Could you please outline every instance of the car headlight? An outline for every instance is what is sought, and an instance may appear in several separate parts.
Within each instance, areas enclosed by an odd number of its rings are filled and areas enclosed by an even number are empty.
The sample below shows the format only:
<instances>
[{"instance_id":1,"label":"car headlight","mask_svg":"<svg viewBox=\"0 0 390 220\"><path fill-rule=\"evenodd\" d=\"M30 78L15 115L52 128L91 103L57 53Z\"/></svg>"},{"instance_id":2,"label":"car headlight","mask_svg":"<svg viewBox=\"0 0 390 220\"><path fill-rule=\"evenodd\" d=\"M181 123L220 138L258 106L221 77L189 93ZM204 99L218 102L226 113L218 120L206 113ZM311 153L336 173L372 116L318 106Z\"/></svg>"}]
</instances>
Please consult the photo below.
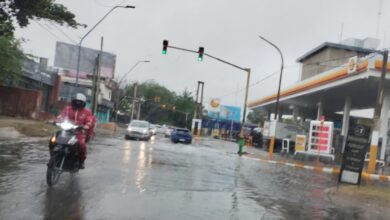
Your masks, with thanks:
<instances>
[{"instance_id":1,"label":"car headlight","mask_svg":"<svg viewBox=\"0 0 390 220\"><path fill-rule=\"evenodd\" d=\"M145 133L146 135L147 131L146 129L142 131L144 132L142 133Z\"/></svg>"},{"instance_id":2,"label":"car headlight","mask_svg":"<svg viewBox=\"0 0 390 220\"><path fill-rule=\"evenodd\" d=\"M129 131L132 131L132 129L130 128L126 129Z\"/></svg>"}]
</instances>

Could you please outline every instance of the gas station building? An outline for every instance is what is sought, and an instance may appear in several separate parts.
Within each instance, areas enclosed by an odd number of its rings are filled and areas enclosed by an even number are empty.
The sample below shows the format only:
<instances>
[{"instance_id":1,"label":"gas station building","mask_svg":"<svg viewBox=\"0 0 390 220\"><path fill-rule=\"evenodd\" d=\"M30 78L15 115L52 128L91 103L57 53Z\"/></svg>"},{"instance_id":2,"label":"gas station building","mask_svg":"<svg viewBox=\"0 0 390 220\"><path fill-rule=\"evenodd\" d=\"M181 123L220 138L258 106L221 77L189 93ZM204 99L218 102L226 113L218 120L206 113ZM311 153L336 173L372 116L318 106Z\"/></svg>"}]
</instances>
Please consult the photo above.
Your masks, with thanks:
<instances>
[{"instance_id":1,"label":"gas station building","mask_svg":"<svg viewBox=\"0 0 390 220\"><path fill-rule=\"evenodd\" d=\"M363 40L349 39L341 43L332 43L326 42L308 52L296 60L301 64L300 75L300 81L289 88L280 91L280 95L279 114L281 119L283 115L291 115L294 121L298 123L302 123L309 120L319 120L320 116L324 116L326 121L334 121L336 130L335 135L344 140L335 145L335 152L342 152L345 144L345 140L350 124L355 123L357 119L350 117L351 110L357 110L370 109L374 108L376 103L383 59L382 54L374 51L379 42L371 38L367 38ZM381 112L379 137L381 142L386 144L379 144L378 159L384 161L390 154L389 141L388 134L390 98L390 74L386 75L385 86L384 100ZM269 115L274 112L277 94L272 94L252 101L247 104L251 110L260 109L267 111ZM389 62L387 68L388 73L390 69Z\"/></svg>"}]
</instances>

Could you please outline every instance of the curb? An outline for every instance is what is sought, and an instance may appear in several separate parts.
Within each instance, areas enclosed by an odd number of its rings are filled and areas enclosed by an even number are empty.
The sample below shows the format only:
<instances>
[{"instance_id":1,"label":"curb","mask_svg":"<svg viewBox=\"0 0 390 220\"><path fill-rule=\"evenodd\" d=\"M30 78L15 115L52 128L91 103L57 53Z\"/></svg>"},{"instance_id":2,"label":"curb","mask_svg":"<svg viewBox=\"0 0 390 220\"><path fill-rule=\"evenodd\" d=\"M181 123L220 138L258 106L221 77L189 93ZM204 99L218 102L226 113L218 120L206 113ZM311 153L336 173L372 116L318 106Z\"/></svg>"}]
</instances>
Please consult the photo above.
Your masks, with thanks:
<instances>
[{"instance_id":1,"label":"curb","mask_svg":"<svg viewBox=\"0 0 390 220\"><path fill-rule=\"evenodd\" d=\"M264 159L260 158L256 158L244 156L244 158L250 159L254 160L271 164L278 164L293 167L302 169L311 170L315 172L333 174L338 176L340 172L340 168L334 167L328 167L318 166L306 165L302 163L297 163L282 161ZM366 172L362 172L362 178L368 180L378 180L384 182L390 182L390 176L374 174L369 174Z\"/></svg>"}]
</instances>

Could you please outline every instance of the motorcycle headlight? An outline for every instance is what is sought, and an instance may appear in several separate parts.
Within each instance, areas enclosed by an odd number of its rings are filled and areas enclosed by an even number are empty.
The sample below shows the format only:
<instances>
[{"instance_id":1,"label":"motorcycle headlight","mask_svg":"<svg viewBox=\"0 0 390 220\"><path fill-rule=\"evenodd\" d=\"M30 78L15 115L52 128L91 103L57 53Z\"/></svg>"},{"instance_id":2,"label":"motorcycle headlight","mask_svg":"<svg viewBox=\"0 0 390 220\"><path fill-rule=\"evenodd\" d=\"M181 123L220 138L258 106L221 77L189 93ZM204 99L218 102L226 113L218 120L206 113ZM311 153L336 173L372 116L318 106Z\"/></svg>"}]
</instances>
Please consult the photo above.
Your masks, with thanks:
<instances>
[{"instance_id":1,"label":"motorcycle headlight","mask_svg":"<svg viewBox=\"0 0 390 220\"><path fill-rule=\"evenodd\" d=\"M68 122L69 121L65 121L60 125L61 127L61 129L66 130L72 129L74 126L73 124Z\"/></svg>"},{"instance_id":2,"label":"motorcycle headlight","mask_svg":"<svg viewBox=\"0 0 390 220\"><path fill-rule=\"evenodd\" d=\"M56 136L52 136L50 140L50 143L53 144L56 142Z\"/></svg>"},{"instance_id":3,"label":"motorcycle headlight","mask_svg":"<svg viewBox=\"0 0 390 220\"><path fill-rule=\"evenodd\" d=\"M132 127L131 129L130 127L126 130L131 131L132 131Z\"/></svg>"}]
</instances>

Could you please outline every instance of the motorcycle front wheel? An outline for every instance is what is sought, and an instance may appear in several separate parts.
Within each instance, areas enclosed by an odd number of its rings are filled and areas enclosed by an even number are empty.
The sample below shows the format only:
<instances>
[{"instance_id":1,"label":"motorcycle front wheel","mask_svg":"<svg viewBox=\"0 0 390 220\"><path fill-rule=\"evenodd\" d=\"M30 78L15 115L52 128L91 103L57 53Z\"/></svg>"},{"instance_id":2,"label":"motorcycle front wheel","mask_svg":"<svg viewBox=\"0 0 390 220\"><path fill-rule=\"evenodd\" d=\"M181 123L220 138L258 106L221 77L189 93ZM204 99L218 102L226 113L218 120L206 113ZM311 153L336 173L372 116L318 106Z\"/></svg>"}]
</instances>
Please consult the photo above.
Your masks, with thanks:
<instances>
[{"instance_id":1,"label":"motorcycle front wheel","mask_svg":"<svg viewBox=\"0 0 390 220\"><path fill-rule=\"evenodd\" d=\"M51 186L55 185L59 180L61 173L61 165L62 157L61 157L58 155L52 155L48 163L47 167L46 180L48 185Z\"/></svg>"}]
</instances>

